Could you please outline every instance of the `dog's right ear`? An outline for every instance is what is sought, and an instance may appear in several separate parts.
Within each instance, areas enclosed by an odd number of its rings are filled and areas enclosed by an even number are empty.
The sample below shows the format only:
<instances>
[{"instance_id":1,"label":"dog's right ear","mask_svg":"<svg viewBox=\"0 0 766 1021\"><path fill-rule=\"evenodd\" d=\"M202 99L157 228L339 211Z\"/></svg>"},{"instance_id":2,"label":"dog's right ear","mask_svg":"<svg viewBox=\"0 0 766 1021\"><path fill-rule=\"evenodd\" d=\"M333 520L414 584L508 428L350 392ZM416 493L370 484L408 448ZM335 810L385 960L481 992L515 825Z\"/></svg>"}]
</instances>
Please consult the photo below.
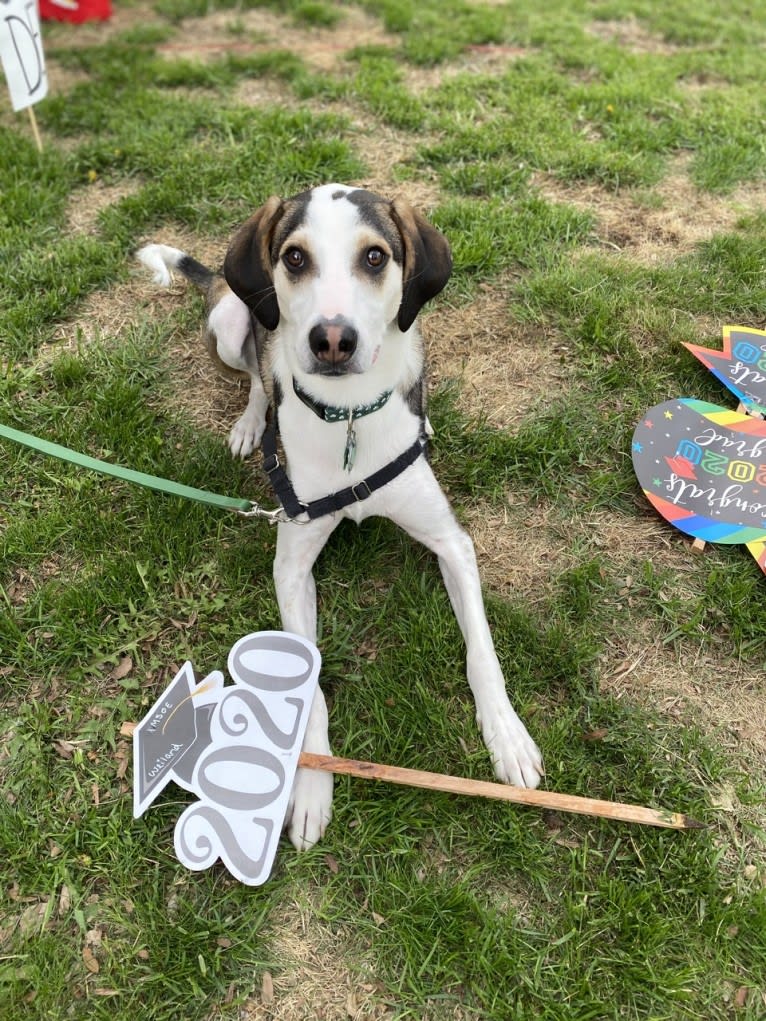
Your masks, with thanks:
<instances>
[{"instance_id":1,"label":"dog's right ear","mask_svg":"<svg viewBox=\"0 0 766 1021\"><path fill-rule=\"evenodd\" d=\"M259 322L269 331L276 329L280 318L280 311L274 287L271 253L271 244L276 226L284 211L283 200L273 195L248 219L235 236L224 259L224 275L228 284L237 296L246 303Z\"/></svg>"}]
</instances>

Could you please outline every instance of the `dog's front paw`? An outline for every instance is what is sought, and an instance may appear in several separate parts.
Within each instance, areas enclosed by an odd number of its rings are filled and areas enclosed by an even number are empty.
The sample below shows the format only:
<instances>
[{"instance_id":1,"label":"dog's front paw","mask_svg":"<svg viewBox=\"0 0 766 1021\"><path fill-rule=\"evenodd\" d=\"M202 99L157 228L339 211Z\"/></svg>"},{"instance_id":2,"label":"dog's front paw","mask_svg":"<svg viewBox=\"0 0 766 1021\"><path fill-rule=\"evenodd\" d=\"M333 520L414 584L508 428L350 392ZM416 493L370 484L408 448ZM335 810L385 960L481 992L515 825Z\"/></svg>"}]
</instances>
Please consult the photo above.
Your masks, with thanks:
<instances>
[{"instance_id":1,"label":"dog's front paw","mask_svg":"<svg viewBox=\"0 0 766 1021\"><path fill-rule=\"evenodd\" d=\"M251 454L260 441L265 425L265 417L254 414L248 410L240 418L231 430L228 441L231 452L234 457L244 458Z\"/></svg>"},{"instance_id":2,"label":"dog's front paw","mask_svg":"<svg viewBox=\"0 0 766 1021\"><path fill-rule=\"evenodd\" d=\"M544 773L541 753L520 719L510 705L501 711L491 714L485 720L479 719L485 743L491 755L496 776L500 781L522 787L537 788Z\"/></svg>"},{"instance_id":3,"label":"dog's front paw","mask_svg":"<svg viewBox=\"0 0 766 1021\"><path fill-rule=\"evenodd\" d=\"M285 825L290 840L297 850L304 850L310 848L323 836L332 816L333 774L325 771L300 768L296 771L295 780L285 820Z\"/></svg>"}]
</instances>

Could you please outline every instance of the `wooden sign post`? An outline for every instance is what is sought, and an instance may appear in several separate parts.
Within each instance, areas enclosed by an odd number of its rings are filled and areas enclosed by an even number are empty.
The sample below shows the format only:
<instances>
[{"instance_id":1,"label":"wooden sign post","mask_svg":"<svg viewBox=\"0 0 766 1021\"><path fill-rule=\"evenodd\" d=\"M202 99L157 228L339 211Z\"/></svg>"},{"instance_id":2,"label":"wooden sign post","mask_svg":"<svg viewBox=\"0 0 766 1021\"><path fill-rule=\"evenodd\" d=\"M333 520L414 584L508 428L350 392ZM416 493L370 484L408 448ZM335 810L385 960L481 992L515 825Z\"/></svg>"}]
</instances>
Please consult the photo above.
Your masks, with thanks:
<instances>
[{"instance_id":1,"label":"wooden sign post","mask_svg":"<svg viewBox=\"0 0 766 1021\"><path fill-rule=\"evenodd\" d=\"M197 684L190 662L185 664L133 732L134 754L134 817L139 818L171 780L198 798L182 813L175 827L175 848L178 859L191 870L205 870L220 858L232 874L244 884L256 886L265 882L271 871L297 767L310 768L464 795L498 799L521 804L675 829L699 828L700 824L680 813L536 790L330 756L300 753L320 666L320 655L315 646L298 636L278 631L250 634L236 643L229 654L228 670L235 683L225 686L223 674L216 670Z\"/></svg>"}]
</instances>

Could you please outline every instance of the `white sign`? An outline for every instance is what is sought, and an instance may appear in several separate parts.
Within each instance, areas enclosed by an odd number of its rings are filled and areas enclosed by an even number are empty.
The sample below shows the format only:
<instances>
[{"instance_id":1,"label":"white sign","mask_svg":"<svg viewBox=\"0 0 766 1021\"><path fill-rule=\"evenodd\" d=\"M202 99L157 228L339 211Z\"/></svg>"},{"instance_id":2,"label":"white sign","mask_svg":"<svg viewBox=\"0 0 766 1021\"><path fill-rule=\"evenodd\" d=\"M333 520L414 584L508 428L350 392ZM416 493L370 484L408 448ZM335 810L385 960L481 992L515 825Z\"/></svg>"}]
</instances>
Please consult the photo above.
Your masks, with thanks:
<instances>
[{"instance_id":1,"label":"white sign","mask_svg":"<svg viewBox=\"0 0 766 1021\"><path fill-rule=\"evenodd\" d=\"M235 878L248 885L261 885L270 874L290 796L311 705L318 680L321 658L314 644L287 632L259 632L240 639L229 652L228 667L234 685L224 685L224 675L216 670L197 684L191 663L187 662L134 731L134 818L140 817L171 780L199 798L183 812L175 827L175 855L187 868L197 871L209 868L219 857Z\"/></svg>"},{"instance_id":2,"label":"white sign","mask_svg":"<svg viewBox=\"0 0 766 1021\"><path fill-rule=\"evenodd\" d=\"M14 111L22 110L38 102L47 94L48 84L36 0L0 0L0 57L6 77Z\"/></svg>"}]
</instances>

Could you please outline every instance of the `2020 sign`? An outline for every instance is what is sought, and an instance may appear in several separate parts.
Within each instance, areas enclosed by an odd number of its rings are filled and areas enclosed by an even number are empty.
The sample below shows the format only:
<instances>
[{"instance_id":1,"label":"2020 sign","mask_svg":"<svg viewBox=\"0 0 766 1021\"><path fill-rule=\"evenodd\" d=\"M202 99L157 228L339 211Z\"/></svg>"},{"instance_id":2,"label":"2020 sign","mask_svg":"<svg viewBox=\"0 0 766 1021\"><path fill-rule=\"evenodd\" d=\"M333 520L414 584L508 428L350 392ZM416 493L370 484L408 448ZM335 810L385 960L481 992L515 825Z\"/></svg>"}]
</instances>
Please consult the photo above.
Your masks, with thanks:
<instances>
[{"instance_id":1,"label":"2020 sign","mask_svg":"<svg viewBox=\"0 0 766 1021\"><path fill-rule=\"evenodd\" d=\"M223 673L214 671L198 684L190 662L186 663L134 731L134 817L139 818L171 780L196 795L198 800L183 812L175 827L174 844L177 857L188 868L197 871L208 868L220 858L233 875L247 885L261 885L269 876L278 844L322 660L316 646L301 637L283 632L259 632L240 639L229 652L228 671L235 684L225 686Z\"/></svg>"}]
</instances>

